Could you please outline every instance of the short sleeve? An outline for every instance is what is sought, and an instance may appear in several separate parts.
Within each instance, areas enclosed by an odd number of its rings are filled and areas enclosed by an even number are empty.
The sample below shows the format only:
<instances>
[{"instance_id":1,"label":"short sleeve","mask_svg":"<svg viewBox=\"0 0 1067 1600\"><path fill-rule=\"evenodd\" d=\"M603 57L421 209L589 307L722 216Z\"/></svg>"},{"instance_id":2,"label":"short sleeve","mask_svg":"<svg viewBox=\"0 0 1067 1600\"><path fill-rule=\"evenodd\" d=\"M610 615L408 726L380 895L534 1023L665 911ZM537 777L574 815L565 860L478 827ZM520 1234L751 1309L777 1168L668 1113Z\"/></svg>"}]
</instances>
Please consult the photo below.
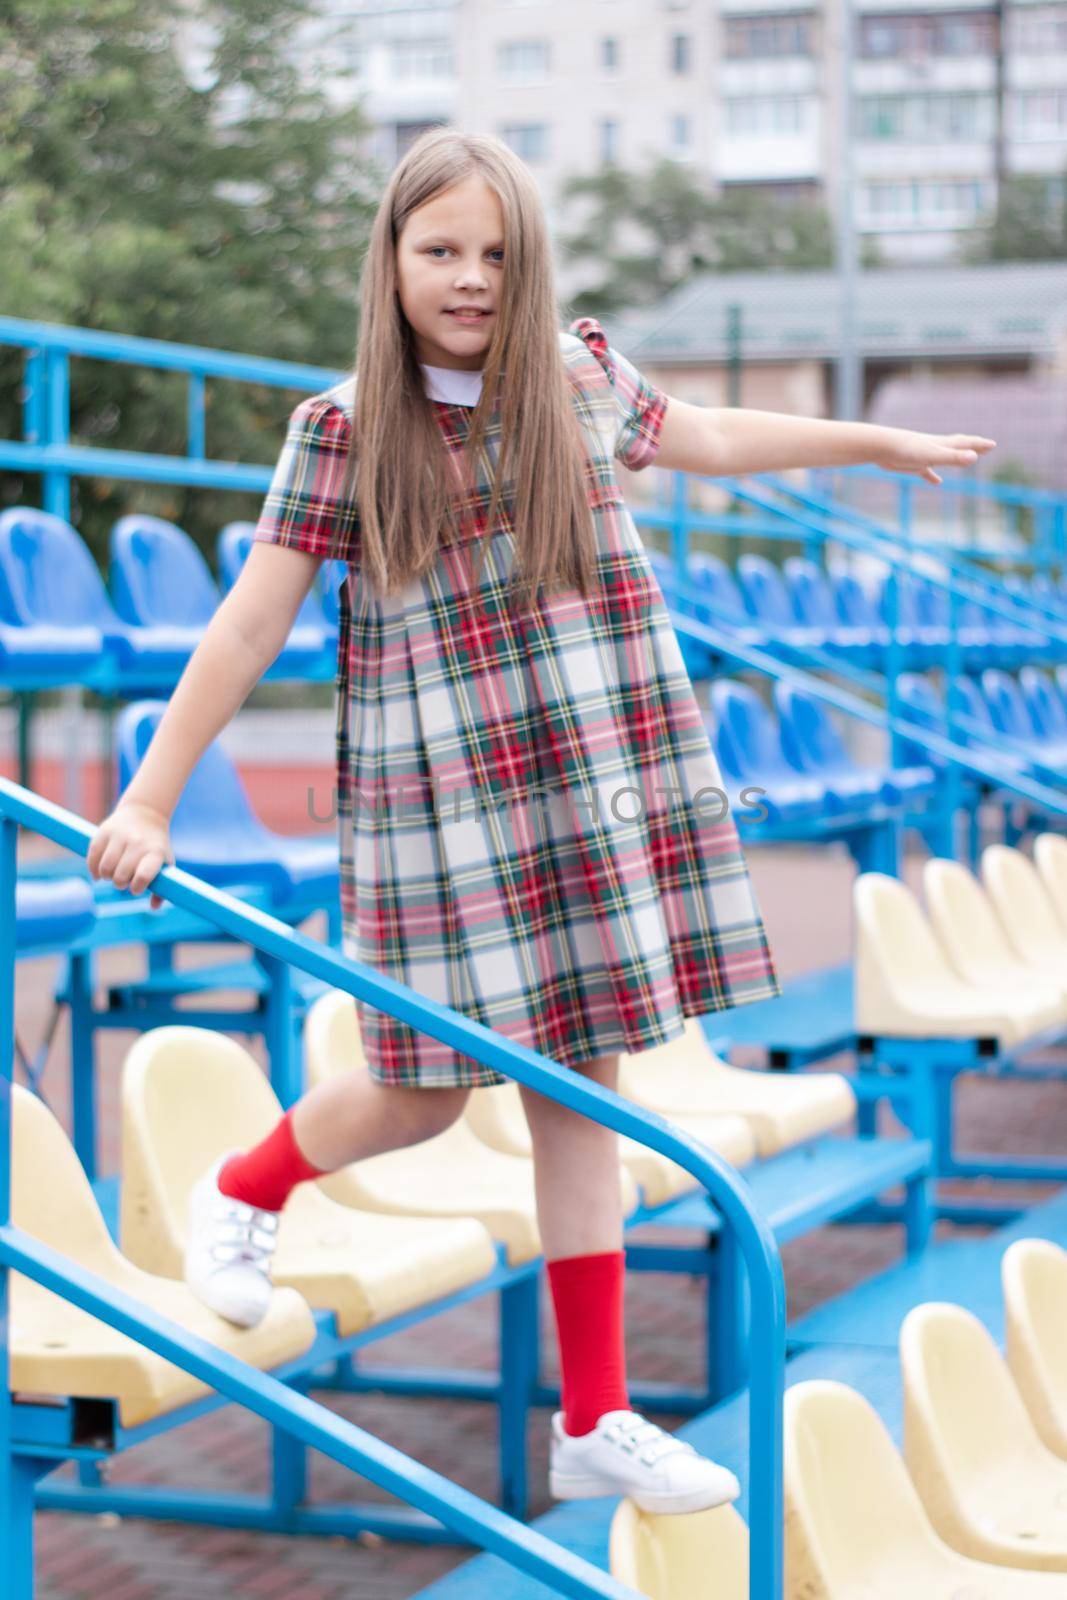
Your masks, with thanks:
<instances>
[{"instance_id":1,"label":"short sleeve","mask_svg":"<svg viewBox=\"0 0 1067 1600\"><path fill-rule=\"evenodd\" d=\"M321 395L303 400L290 415L286 436L253 536L255 540L282 545L328 559L354 563L358 561L359 541L358 515L354 499L341 494L351 430L345 410Z\"/></svg>"},{"instance_id":2,"label":"short sleeve","mask_svg":"<svg viewBox=\"0 0 1067 1600\"><path fill-rule=\"evenodd\" d=\"M613 455L632 470L639 470L652 462L659 446L661 430L669 399L618 351L609 345L600 324L590 316L574 320L568 331L581 338L606 373L614 395L618 426Z\"/></svg>"}]
</instances>

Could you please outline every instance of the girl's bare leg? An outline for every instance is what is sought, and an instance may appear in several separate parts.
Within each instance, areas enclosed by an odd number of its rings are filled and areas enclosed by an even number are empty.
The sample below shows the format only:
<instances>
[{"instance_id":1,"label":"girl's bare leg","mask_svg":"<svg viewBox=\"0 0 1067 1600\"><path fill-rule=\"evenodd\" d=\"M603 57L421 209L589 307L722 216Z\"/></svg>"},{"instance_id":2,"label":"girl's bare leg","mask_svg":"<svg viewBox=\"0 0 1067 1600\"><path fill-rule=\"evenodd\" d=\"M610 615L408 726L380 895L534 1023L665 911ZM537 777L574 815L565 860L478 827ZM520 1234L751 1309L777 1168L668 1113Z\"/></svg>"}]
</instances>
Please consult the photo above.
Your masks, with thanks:
<instances>
[{"instance_id":1,"label":"girl's bare leg","mask_svg":"<svg viewBox=\"0 0 1067 1600\"><path fill-rule=\"evenodd\" d=\"M622 1250L622 1214L617 1133L522 1085L520 1089L533 1140L538 1221L546 1259ZM614 1091L618 1084L618 1054L602 1057L575 1069Z\"/></svg>"},{"instance_id":2,"label":"girl's bare leg","mask_svg":"<svg viewBox=\"0 0 1067 1600\"><path fill-rule=\"evenodd\" d=\"M293 1109L292 1126L296 1141L305 1159L323 1171L334 1171L350 1162L421 1142L447 1129L461 1115L470 1091L464 1087L420 1088L379 1083L362 1067L318 1085L306 1093Z\"/></svg>"}]
</instances>

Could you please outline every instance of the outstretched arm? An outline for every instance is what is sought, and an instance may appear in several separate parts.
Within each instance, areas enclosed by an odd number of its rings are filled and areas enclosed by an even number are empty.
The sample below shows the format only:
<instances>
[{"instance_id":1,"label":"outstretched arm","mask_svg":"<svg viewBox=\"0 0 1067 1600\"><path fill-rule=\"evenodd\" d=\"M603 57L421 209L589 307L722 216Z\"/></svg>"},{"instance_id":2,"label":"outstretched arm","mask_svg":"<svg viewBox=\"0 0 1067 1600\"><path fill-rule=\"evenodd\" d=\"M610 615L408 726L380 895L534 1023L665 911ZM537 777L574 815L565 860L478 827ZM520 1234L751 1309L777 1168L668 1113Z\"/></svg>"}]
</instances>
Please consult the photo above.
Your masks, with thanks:
<instances>
[{"instance_id":1,"label":"outstretched arm","mask_svg":"<svg viewBox=\"0 0 1067 1600\"><path fill-rule=\"evenodd\" d=\"M857 422L841 422L752 409L701 407L670 397L653 465L711 476L734 476L803 467L875 465L894 472L915 473L935 485L942 481L936 467L969 465L995 447L995 440L964 434L939 435Z\"/></svg>"}]
</instances>

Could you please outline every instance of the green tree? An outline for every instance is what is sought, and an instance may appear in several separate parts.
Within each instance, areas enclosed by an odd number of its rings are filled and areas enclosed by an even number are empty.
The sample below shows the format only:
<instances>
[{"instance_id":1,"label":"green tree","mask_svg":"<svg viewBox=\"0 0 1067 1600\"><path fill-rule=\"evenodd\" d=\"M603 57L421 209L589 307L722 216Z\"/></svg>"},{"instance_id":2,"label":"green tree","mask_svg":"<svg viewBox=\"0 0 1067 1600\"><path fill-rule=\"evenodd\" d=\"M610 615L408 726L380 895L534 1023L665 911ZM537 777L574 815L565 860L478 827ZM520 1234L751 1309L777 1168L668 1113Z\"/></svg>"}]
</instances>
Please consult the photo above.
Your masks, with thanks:
<instances>
[{"instance_id":1,"label":"green tree","mask_svg":"<svg viewBox=\"0 0 1067 1600\"><path fill-rule=\"evenodd\" d=\"M959 251L960 260L967 264L982 264L998 261L1063 261L1067 256L1067 175L1066 168L1059 176L1023 174L1009 175L1001 181L996 206L986 219L962 239Z\"/></svg>"},{"instance_id":2,"label":"green tree","mask_svg":"<svg viewBox=\"0 0 1067 1600\"><path fill-rule=\"evenodd\" d=\"M752 190L730 189L719 195L711 180L674 161L665 158L637 172L611 165L566 179L559 194L565 222L558 241L561 253L573 266L595 268L599 275L571 299L574 312L607 312L653 305L700 272L825 269L833 264L832 224L825 208L810 201L784 202ZM876 253L869 245L864 252L865 265L876 264Z\"/></svg>"},{"instance_id":3,"label":"green tree","mask_svg":"<svg viewBox=\"0 0 1067 1600\"><path fill-rule=\"evenodd\" d=\"M335 110L317 79L294 65L293 30L314 13L310 0L204 0L195 17L209 28L200 75L185 70L175 35L181 19L161 0L10 0L0 13L0 301L5 314L344 368L351 362L357 334L358 278L380 176L360 152L367 125L358 107ZM87 445L182 454L185 448L185 379L180 375L75 359L71 365L72 438ZM102 558L110 525L121 513L138 508L172 518L208 548L223 521L256 515L262 496L84 479L72 485L72 520ZM277 450L284 418L298 396L275 388L208 381L208 455L233 460L263 460ZM0 427L5 437L20 437L21 352L0 351ZM0 476L0 504L39 500L39 479Z\"/></svg>"}]
</instances>

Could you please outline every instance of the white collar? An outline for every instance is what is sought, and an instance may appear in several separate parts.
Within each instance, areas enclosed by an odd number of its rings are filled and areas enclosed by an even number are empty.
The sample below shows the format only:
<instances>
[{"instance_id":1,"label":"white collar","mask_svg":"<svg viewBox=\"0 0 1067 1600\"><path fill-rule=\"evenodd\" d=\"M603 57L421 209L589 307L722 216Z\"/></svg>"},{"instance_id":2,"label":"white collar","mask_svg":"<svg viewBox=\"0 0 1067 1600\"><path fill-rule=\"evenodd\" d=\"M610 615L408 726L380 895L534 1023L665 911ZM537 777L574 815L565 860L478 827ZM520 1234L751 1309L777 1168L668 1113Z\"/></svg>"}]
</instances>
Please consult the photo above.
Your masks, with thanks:
<instances>
[{"instance_id":1,"label":"white collar","mask_svg":"<svg viewBox=\"0 0 1067 1600\"><path fill-rule=\"evenodd\" d=\"M473 407L477 405L482 389L483 374L481 370L467 370L444 368L420 363L424 376L425 393L432 399L462 406Z\"/></svg>"}]
</instances>

